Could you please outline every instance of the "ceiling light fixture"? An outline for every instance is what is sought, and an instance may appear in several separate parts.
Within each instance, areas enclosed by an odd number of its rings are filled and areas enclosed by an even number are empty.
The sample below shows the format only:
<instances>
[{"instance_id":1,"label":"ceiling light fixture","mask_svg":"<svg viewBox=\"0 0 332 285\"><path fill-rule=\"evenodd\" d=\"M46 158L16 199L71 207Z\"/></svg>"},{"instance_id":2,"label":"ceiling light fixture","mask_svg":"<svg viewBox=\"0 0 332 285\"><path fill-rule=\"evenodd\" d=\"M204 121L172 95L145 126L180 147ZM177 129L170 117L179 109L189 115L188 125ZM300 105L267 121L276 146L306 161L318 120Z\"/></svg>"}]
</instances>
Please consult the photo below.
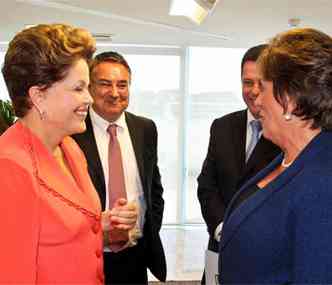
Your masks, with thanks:
<instances>
[{"instance_id":1,"label":"ceiling light fixture","mask_svg":"<svg viewBox=\"0 0 332 285\"><path fill-rule=\"evenodd\" d=\"M219 0L171 0L169 15L176 16L185 16L192 20L194 22L199 25L205 19L208 14L210 14L215 7L218 1Z\"/></svg>"}]
</instances>

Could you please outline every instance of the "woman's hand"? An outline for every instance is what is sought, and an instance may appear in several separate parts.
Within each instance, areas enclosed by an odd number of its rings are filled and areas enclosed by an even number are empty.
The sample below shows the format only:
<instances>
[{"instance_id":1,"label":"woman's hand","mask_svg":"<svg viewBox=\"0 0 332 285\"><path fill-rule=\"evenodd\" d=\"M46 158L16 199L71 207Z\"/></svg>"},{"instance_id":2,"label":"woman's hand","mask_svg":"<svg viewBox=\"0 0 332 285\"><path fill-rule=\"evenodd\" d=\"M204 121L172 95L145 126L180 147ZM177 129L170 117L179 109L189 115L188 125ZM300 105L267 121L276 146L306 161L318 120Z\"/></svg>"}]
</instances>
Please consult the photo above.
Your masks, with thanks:
<instances>
[{"instance_id":1,"label":"woman's hand","mask_svg":"<svg viewBox=\"0 0 332 285\"><path fill-rule=\"evenodd\" d=\"M134 228L136 224L138 216L138 211L137 206L135 202L129 202L128 203L126 199L121 198L116 201L114 207L111 209L110 214L110 228L112 229L125 230L130 230Z\"/></svg>"},{"instance_id":2,"label":"woman's hand","mask_svg":"<svg viewBox=\"0 0 332 285\"><path fill-rule=\"evenodd\" d=\"M135 202L129 202L125 199L121 198L116 201L114 206L111 210L107 210L102 213L102 217L101 221L102 227L104 234L104 243L109 246L109 243L126 242L129 240L129 231L133 229L137 222L138 215L138 211L137 206Z\"/></svg>"}]
</instances>

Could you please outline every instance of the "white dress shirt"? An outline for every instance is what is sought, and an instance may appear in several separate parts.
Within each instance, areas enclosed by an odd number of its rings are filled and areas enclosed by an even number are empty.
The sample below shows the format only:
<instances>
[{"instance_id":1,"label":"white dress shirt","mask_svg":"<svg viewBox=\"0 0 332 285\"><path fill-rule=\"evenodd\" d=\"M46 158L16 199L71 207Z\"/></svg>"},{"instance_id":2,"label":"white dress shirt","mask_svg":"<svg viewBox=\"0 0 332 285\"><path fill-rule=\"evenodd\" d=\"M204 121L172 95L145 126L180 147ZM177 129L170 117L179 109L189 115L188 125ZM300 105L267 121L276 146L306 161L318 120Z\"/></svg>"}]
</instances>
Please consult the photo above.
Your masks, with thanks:
<instances>
[{"instance_id":1,"label":"white dress shirt","mask_svg":"<svg viewBox=\"0 0 332 285\"><path fill-rule=\"evenodd\" d=\"M127 245L129 246L135 245L136 238L142 237L143 233L144 220L146 209L146 204L141 181L138 169L136 158L125 117L124 113L114 122L110 123L101 117L91 108L90 108L89 112L93 128L94 135L96 140L97 147L103 170L105 180L106 192L106 199L105 208L108 208L109 202L109 194L108 187L109 171L108 158L109 134L106 130L110 124L117 124L117 137L120 145L126 190L128 202L136 202L139 213L136 227L132 232L135 239L131 241L135 243Z\"/></svg>"}]
</instances>

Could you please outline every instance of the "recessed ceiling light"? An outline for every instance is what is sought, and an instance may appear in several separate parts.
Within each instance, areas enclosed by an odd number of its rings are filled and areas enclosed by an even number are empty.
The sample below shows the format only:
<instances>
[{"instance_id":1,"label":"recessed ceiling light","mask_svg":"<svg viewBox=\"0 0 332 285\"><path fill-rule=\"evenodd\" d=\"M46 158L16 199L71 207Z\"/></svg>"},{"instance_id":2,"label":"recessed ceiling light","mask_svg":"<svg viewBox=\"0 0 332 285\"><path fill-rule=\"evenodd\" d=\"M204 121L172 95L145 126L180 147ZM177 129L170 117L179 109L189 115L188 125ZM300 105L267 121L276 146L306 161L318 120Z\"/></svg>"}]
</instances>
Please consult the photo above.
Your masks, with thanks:
<instances>
[{"instance_id":1,"label":"recessed ceiling light","mask_svg":"<svg viewBox=\"0 0 332 285\"><path fill-rule=\"evenodd\" d=\"M197 24L200 24L206 17L212 11L216 5L218 1L219 0L172 0L170 8L169 15L181 16L185 16Z\"/></svg>"}]
</instances>

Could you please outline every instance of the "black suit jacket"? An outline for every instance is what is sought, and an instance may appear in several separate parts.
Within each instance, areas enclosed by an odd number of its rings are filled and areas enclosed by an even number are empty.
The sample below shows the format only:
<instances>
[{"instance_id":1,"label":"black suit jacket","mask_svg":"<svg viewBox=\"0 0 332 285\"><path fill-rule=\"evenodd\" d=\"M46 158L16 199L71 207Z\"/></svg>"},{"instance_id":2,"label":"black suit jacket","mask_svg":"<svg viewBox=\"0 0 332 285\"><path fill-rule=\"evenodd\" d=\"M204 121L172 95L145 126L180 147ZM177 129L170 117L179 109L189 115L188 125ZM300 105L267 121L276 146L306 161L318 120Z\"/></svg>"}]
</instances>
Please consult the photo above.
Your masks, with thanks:
<instances>
[{"instance_id":1,"label":"black suit jacket","mask_svg":"<svg viewBox=\"0 0 332 285\"><path fill-rule=\"evenodd\" d=\"M276 157L281 150L271 142L261 137L253 151L246 165L245 155L247 124L247 110L237 111L220 118L216 119L212 124L210 132L210 140L207 155L200 174L198 178L198 196L201 207L202 214L207 226L210 237L208 249L218 252L218 244L214 237L214 233L217 226L223 221L225 210L235 193L243 183L263 168Z\"/></svg>"},{"instance_id":2,"label":"black suit jacket","mask_svg":"<svg viewBox=\"0 0 332 285\"><path fill-rule=\"evenodd\" d=\"M166 281L166 261L164 252L159 233L161 227L164 208L164 201L162 197L163 189L159 169L157 165L157 130L153 121L146 118L137 116L126 111L125 116L137 162L147 208L143 233L143 239L146 248L145 259L148 267L155 277L162 281ZM86 120L87 129L84 133L73 136L76 141L84 152L88 162L88 170L92 180L101 200L102 206L105 207L106 193L105 180L90 117L88 116Z\"/></svg>"}]
</instances>

